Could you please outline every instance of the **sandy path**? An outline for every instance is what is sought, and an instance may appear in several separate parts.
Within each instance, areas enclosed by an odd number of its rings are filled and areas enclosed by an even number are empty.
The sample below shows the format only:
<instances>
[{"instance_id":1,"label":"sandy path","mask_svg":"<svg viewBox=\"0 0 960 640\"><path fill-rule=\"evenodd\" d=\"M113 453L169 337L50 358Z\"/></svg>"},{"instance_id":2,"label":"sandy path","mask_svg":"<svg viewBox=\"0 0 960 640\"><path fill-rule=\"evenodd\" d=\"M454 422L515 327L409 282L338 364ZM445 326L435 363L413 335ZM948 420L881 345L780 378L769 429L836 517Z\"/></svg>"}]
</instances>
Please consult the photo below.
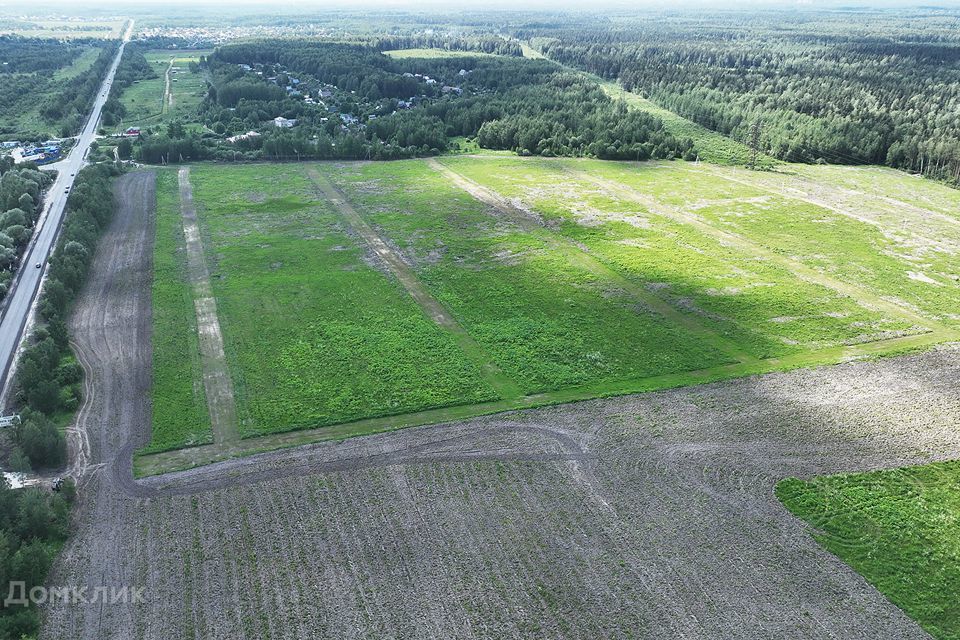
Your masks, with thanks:
<instances>
[{"instance_id":1,"label":"sandy path","mask_svg":"<svg viewBox=\"0 0 960 640\"><path fill-rule=\"evenodd\" d=\"M186 244L188 273L194 292L194 301L198 332L203 381L215 445L224 445L239 439L233 385L224 349L222 334L218 318L216 303L210 281L189 178L189 168L181 168L178 173L183 229Z\"/></svg>"},{"instance_id":2,"label":"sandy path","mask_svg":"<svg viewBox=\"0 0 960 640\"><path fill-rule=\"evenodd\" d=\"M175 58L171 57L170 61L165 73L165 81L164 96L161 101L161 113L173 107L174 102L173 93L171 89L171 73Z\"/></svg>"},{"instance_id":3,"label":"sandy path","mask_svg":"<svg viewBox=\"0 0 960 640\"><path fill-rule=\"evenodd\" d=\"M960 349L948 346L924 354L762 376L689 388L519 412L266 454L133 483L128 455L148 438L152 173L126 175L117 185L124 204L98 249L91 278L78 304L70 327L92 375L80 426L89 438L89 464L109 463L108 472L86 474L76 515L77 531L58 560L50 583L60 585L145 587L145 603L47 607L42 638L97 639L372 637L461 638L791 638L898 639L927 638L926 634L844 564L815 544L806 526L788 514L773 496L773 485L784 476L889 467L952 457L960 453Z\"/></svg>"}]
</instances>

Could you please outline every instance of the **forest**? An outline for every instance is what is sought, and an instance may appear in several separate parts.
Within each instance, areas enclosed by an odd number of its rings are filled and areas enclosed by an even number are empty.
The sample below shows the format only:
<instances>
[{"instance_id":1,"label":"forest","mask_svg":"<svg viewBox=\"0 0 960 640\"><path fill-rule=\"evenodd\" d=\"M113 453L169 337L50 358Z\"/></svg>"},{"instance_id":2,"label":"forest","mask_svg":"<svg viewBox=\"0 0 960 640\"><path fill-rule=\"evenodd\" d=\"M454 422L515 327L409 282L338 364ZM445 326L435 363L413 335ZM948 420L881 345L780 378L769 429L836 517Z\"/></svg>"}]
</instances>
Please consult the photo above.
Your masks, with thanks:
<instances>
[{"instance_id":1,"label":"forest","mask_svg":"<svg viewBox=\"0 0 960 640\"><path fill-rule=\"evenodd\" d=\"M952 181L960 180L960 59L960 18L947 12L811 12L796 14L774 11L748 15L736 12L701 15L602 17L584 21L516 28L516 37L532 40L542 53L554 60L621 82L624 86L697 123L746 142L757 124L761 149L786 161L886 165Z\"/></svg>"},{"instance_id":2,"label":"forest","mask_svg":"<svg viewBox=\"0 0 960 640\"><path fill-rule=\"evenodd\" d=\"M672 137L656 116L628 110L607 96L595 81L548 61L505 56L394 59L380 53L379 45L330 44L302 41L264 41L219 47L213 55L200 62L210 70L211 85L198 117L215 134L236 136L258 128L264 135L239 140L229 147L173 127L140 142L139 158L148 162L169 162L201 158L238 159L392 159L436 154L449 149L456 137L476 137L481 147L541 155L589 155L613 159L696 157L691 140ZM271 121L278 116L296 121L296 127L276 129Z\"/></svg>"},{"instance_id":3,"label":"forest","mask_svg":"<svg viewBox=\"0 0 960 640\"><path fill-rule=\"evenodd\" d=\"M40 212L43 191L52 183L52 176L48 173L40 171L34 166L29 165L13 166L12 158L8 156L0 160L0 301L5 297L26 246L32 234L34 225Z\"/></svg>"},{"instance_id":4,"label":"forest","mask_svg":"<svg viewBox=\"0 0 960 640\"><path fill-rule=\"evenodd\" d=\"M22 582L24 593L44 584L47 573L69 532L70 518L70 505L75 499L75 488L72 480L66 481L60 492L55 493L45 488L12 489L4 476L0 475L0 584L4 585L4 598L19 595L12 592L14 583ZM15 603L11 601L0 608L0 638L32 638L38 632L40 619L38 609L34 603Z\"/></svg>"},{"instance_id":5,"label":"forest","mask_svg":"<svg viewBox=\"0 0 960 640\"><path fill-rule=\"evenodd\" d=\"M75 134L79 129L116 51L117 42L101 40L75 40L67 41L27 38L7 37L0 39L0 57L7 63L0 74L4 85L0 93L0 138L18 140L41 140L55 136L65 137ZM99 51L89 68L77 69L78 73L61 76L85 49ZM26 118L26 114L35 114L34 119Z\"/></svg>"}]
</instances>

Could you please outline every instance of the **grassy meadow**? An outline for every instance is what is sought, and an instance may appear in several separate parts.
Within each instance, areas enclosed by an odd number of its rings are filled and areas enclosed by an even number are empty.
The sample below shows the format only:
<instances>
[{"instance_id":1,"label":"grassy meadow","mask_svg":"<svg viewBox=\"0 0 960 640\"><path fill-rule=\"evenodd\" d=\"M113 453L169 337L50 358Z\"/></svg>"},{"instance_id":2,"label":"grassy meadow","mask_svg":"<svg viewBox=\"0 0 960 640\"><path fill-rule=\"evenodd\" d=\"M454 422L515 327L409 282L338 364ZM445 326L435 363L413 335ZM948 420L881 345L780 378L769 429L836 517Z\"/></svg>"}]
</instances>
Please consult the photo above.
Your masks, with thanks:
<instances>
[{"instance_id":1,"label":"grassy meadow","mask_svg":"<svg viewBox=\"0 0 960 640\"><path fill-rule=\"evenodd\" d=\"M120 99L127 112L122 126L161 127L171 121L178 120L186 124L195 120L198 106L206 94L207 89L203 72L194 73L190 69L190 63L195 62L210 51L150 51L144 55L158 77L135 82L123 92ZM166 92L166 76L170 69L170 90L172 102Z\"/></svg>"},{"instance_id":2,"label":"grassy meadow","mask_svg":"<svg viewBox=\"0 0 960 640\"><path fill-rule=\"evenodd\" d=\"M361 432L371 420L458 407L457 416L489 411L660 388L901 351L952 339L954 293L910 275L916 267L903 249L903 238L922 238L942 222L944 239L955 232L949 223L925 218L889 234L880 226L807 202L781 186L749 182L762 174L727 168L728 176L694 163L632 163L462 155L385 163L333 163L194 167L191 179L243 437L356 422ZM175 174L160 171L155 293L155 398L178 398L155 414L153 451L210 441L190 287L185 282ZM930 201L945 204L950 198L933 185ZM936 254L937 266L947 270L952 257Z\"/></svg>"},{"instance_id":3,"label":"grassy meadow","mask_svg":"<svg viewBox=\"0 0 960 640\"><path fill-rule=\"evenodd\" d=\"M777 495L790 511L813 526L818 542L849 564L895 604L920 623L933 637L945 640L960 638L960 607L956 599L960 583L960 541L956 535L960 516L960 461L886 471L822 477L807 481L789 479L778 484Z\"/></svg>"},{"instance_id":4,"label":"grassy meadow","mask_svg":"<svg viewBox=\"0 0 960 640\"><path fill-rule=\"evenodd\" d=\"M201 375L200 355L193 292L187 276L186 253L175 170L158 171L156 189L157 198L155 224L153 302L152 321L153 384L152 389L153 427L151 443L146 451L157 451L212 442L211 427Z\"/></svg>"}]
</instances>

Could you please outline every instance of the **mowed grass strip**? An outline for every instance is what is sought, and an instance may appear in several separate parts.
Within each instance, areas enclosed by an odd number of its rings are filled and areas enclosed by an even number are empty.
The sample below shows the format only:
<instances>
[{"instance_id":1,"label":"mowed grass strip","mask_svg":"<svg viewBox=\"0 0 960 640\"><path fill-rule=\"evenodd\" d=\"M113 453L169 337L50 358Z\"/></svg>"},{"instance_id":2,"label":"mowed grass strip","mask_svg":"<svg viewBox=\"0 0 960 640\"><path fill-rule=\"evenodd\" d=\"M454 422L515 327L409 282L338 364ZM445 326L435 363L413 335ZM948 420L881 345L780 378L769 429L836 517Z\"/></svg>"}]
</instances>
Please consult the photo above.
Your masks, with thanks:
<instances>
[{"instance_id":1,"label":"mowed grass strip","mask_svg":"<svg viewBox=\"0 0 960 640\"><path fill-rule=\"evenodd\" d=\"M192 288L188 276L176 170L158 170L156 188L156 231L153 262L152 311L153 330L152 335L153 370L152 403L152 440L143 451L152 452L212 442L212 432L202 377L200 355Z\"/></svg>"},{"instance_id":2,"label":"mowed grass strip","mask_svg":"<svg viewBox=\"0 0 960 640\"><path fill-rule=\"evenodd\" d=\"M448 158L443 164L513 200L555 233L564 236L626 278L654 292L676 308L758 358L778 357L895 336L911 327L910 322L883 316L828 288L800 280L789 269L654 212L640 204L603 189L574 172L600 176L619 169L601 161L549 161L485 158ZM650 168L649 181L661 195L685 192L698 201L727 201L753 197L756 193L707 174L701 184L681 171L675 175L668 165L643 165Z\"/></svg>"},{"instance_id":3,"label":"mowed grass strip","mask_svg":"<svg viewBox=\"0 0 960 640\"><path fill-rule=\"evenodd\" d=\"M807 481L788 479L778 484L777 495L790 511L811 525L817 541L852 567L933 636L943 640L960 638L960 536L960 462L948 462L888 471L822 477Z\"/></svg>"},{"instance_id":4,"label":"mowed grass strip","mask_svg":"<svg viewBox=\"0 0 960 640\"><path fill-rule=\"evenodd\" d=\"M497 393L485 382L478 368L464 355L451 335L428 319L399 283L353 235L332 206L317 197L303 165L258 165L241 167L203 166L193 168L191 178L228 359L236 393L241 435L246 436L334 424L460 404L471 404L498 399Z\"/></svg>"},{"instance_id":5,"label":"mowed grass strip","mask_svg":"<svg viewBox=\"0 0 960 640\"><path fill-rule=\"evenodd\" d=\"M369 223L394 244L429 289L504 371L529 395L586 384L602 386L624 381L715 366L733 361L702 336L669 322L618 287L616 283L573 261L539 235L520 228L507 217L470 196L420 160L380 164L318 165L349 198Z\"/></svg>"}]
</instances>

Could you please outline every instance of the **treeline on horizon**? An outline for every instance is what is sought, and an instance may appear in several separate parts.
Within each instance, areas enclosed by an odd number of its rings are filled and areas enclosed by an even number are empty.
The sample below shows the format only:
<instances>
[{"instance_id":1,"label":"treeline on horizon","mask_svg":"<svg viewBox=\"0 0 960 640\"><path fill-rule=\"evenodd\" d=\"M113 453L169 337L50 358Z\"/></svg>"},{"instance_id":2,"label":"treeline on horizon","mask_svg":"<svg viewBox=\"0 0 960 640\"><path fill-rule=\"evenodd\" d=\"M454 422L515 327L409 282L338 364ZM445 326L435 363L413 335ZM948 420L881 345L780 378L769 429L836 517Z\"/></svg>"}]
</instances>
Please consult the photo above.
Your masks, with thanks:
<instances>
[{"instance_id":1,"label":"treeline on horizon","mask_svg":"<svg viewBox=\"0 0 960 640\"><path fill-rule=\"evenodd\" d=\"M780 12L750 14L732 13L697 17L629 18L516 29L517 37L531 39L548 58L612 79L691 120L740 141L748 141L754 121L761 123L760 146L766 153L787 161L880 164L957 182L960 176L960 15L934 13L846 12L791 14Z\"/></svg>"},{"instance_id":2,"label":"treeline on horizon","mask_svg":"<svg viewBox=\"0 0 960 640\"><path fill-rule=\"evenodd\" d=\"M260 129L264 135L229 146L175 127L141 141L137 154L141 160L153 163L203 159L393 159L432 155L450 149L455 137L475 137L481 147L541 155L586 155L614 159L695 157L692 140L674 138L656 117L626 108L610 99L594 81L546 60L528 60L513 56L393 59L379 52L383 43L363 45L281 40L264 41L222 46L203 63L210 72L210 89L197 117L220 137ZM294 76L304 85L332 85L336 92L328 101L333 109L306 104L302 98L288 96L282 85ZM239 65L277 65L284 70L276 85ZM278 116L298 120L294 129L274 129L269 121ZM436 80L429 84L415 73Z\"/></svg>"}]
</instances>

